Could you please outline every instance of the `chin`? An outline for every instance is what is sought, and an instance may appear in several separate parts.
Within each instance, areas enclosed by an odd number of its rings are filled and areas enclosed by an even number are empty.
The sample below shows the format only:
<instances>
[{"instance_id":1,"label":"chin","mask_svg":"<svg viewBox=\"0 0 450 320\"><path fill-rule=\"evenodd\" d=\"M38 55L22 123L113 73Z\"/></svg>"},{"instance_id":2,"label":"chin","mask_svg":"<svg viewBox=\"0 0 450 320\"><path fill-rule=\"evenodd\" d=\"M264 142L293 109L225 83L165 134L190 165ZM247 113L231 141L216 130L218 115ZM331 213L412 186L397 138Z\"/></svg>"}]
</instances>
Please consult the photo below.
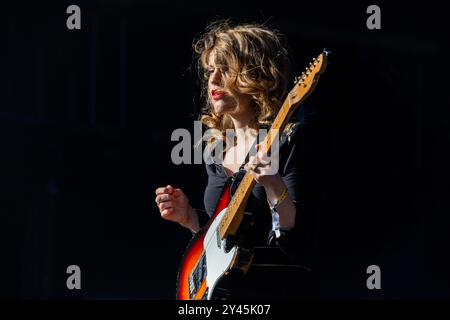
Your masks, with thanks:
<instances>
[{"instance_id":1,"label":"chin","mask_svg":"<svg viewBox=\"0 0 450 320\"><path fill-rule=\"evenodd\" d=\"M215 105L214 108L215 113L218 115L223 115L232 112L235 108L235 107L227 105L223 105L221 102L219 105Z\"/></svg>"}]
</instances>

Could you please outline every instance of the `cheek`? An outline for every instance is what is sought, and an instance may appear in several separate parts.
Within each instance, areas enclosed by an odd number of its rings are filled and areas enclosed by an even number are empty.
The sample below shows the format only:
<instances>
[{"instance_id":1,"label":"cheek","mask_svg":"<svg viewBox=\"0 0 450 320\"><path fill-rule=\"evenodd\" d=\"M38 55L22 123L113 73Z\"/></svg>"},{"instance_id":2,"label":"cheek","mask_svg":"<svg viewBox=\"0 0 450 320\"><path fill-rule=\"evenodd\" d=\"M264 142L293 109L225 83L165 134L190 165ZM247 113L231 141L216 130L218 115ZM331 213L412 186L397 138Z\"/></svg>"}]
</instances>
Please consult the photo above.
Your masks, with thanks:
<instances>
[{"instance_id":1,"label":"cheek","mask_svg":"<svg viewBox=\"0 0 450 320\"><path fill-rule=\"evenodd\" d=\"M232 96L227 96L223 99L221 100L223 104L224 105L228 108L235 108L237 105L238 104L236 99Z\"/></svg>"},{"instance_id":2,"label":"cheek","mask_svg":"<svg viewBox=\"0 0 450 320\"><path fill-rule=\"evenodd\" d=\"M243 104L247 105L251 102L252 98L250 95L243 95L245 94L241 95L240 94L239 99L238 97L240 103Z\"/></svg>"}]
</instances>

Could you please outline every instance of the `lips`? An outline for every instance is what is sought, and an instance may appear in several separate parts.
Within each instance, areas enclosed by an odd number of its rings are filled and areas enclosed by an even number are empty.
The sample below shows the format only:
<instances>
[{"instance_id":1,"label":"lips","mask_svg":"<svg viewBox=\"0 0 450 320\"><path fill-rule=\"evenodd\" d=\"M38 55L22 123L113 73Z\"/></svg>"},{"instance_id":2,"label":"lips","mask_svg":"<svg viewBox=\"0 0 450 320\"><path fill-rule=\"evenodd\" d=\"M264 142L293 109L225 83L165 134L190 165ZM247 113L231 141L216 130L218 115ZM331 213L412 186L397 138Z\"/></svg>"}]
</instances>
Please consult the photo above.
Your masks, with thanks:
<instances>
[{"instance_id":1,"label":"lips","mask_svg":"<svg viewBox=\"0 0 450 320\"><path fill-rule=\"evenodd\" d=\"M212 90L211 91L211 95L213 100L217 100L222 98L222 97L226 95L227 94L223 91L216 89Z\"/></svg>"}]
</instances>

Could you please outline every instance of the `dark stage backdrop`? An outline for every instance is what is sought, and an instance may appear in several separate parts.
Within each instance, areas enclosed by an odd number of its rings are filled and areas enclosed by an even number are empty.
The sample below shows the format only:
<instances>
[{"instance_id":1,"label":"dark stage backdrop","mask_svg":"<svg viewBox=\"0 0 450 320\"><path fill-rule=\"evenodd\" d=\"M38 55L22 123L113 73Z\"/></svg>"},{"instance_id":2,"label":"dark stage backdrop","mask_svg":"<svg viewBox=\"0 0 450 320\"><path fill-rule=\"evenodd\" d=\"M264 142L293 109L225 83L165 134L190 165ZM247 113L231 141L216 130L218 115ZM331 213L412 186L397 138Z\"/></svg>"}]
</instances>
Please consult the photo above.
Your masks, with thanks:
<instances>
[{"instance_id":1,"label":"dark stage backdrop","mask_svg":"<svg viewBox=\"0 0 450 320\"><path fill-rule=\"evenodd\" d=\"M381 30L369 30L366 25L368 2L274 1L270 3L239 1L11 1L3 5L1 56L2 93L0 103L0 298L63 299L174 299L178 263L191 234L179 226L161 219L154 202L155 187L170 184L185 189L194 207L201 207L206 178L203 165L174 165L171 161L171 134L177 127L191 130L202 104L195 72L192 68L192 40L214 19L231 17L243 22L261 22L278 29L288 37L299 72L325 47L332 51L328 68L310 99L316 110L322 151L321 198L317 249L320 297L350 299L449 298L449 149L450 145L446 18L443 8L429 2L377 3L381 9ZM71 3L81 7L81 30L68 30L66 9ZM67 290L68 265L81 266L82 290ZM368 290L366 267L377 264L381 269L381 290Z\"/></svg>"}]
</instances>

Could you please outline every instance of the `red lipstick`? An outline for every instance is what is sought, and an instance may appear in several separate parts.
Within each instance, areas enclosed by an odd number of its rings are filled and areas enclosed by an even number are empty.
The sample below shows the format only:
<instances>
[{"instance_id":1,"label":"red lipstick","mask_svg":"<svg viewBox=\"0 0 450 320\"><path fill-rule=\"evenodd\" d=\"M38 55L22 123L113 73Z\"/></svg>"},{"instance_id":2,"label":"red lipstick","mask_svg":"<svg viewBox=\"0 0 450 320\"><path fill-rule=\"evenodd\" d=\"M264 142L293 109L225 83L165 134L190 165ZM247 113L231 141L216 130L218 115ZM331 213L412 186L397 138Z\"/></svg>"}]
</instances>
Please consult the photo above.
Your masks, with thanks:
<instances>
[{"instance_id":1,"label":"red lipstick","mask_svg":"<svg viewBox=\"0 0 450 320\"><path fill-rule=\"evenodd\" d=\"M222 97L226 95L227 94L223 91L219 91L221 90L213 89L215 90L211 90L211 95L213 100L218 100L222 98Z\"/></svg>"}]
</instances>

